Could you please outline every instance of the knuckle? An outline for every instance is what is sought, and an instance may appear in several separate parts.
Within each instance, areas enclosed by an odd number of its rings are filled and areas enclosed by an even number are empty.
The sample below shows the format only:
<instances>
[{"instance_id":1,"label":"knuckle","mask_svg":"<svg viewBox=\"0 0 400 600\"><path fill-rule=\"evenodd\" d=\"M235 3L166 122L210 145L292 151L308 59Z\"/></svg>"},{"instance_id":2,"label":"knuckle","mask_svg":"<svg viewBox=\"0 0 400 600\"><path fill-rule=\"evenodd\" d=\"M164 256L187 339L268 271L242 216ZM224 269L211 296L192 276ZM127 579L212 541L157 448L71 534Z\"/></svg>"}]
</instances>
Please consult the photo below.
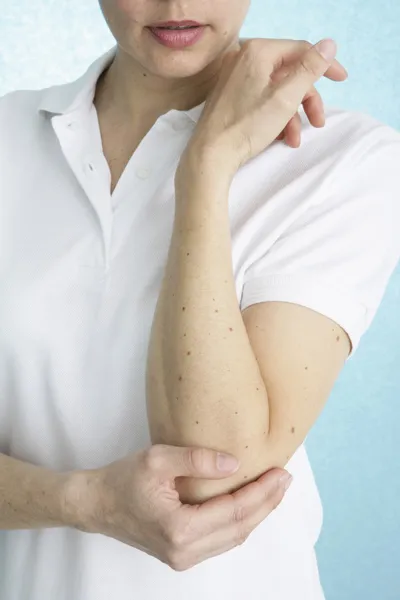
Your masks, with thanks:
<instances>
[{"instance_id":1,"label":"knuckle","mask_svg":"<svg viewBox=\"0 0 400 600\"><path fill-rule=\"evenodd\" d=\"M206 466L207 460L207 454L204 448L188 448L188 450L184 456L184 460L189 471L195 470L198 471L203 471Z\"/></svg>"},{"instance_id":2,"label":"knuckle","mask_svg":"<svg viewBox=\"0 0 400 600\"><path fill-rule=\"evenodd\" d=\"M299 64L299 70L304 73L313 75L313 77L318 78L321 74L321 66L323 59L316 50L315 54L304 56L300 59Z\"/></svg>"},{"instance_id":3,"label":"knuckle","mask_svg":"<svg viewBox=\"0 0 400 600\"><path fill-rule=\"evenodd\" d=\"M265 504L266 510L268 511L267 515L268 514L274 511L280 504L283 498L283 497L282 493L278 490L271 494L271 492L267 493L265 496Z\"/></svg>"},{"instance_id":4,"label":"knuckle","mask_svg":"<svg viewBox=\"0 0 400 600\"><path fill-rule=\"evenodd\" d=\"M186 566L184 558L181 553L173 550L170 550L167 554L167 561L166 561L169 567L173 570L179 572L186 570L187 566Z\"/></svg>"},{"instance_id":5,"label":"knuckle","mask_svg":"<svg viewBox=\"0 0 400 600\"><path fill-rule=\"evenodd\" d=\"M233 511L232 518L233 522L238 524L240 526L243 524L245 516L245 511L243 506L241 505L237 505L239 506L235 506Z\"/></svg>"},{"instance_id":6,"label":"knuckle","mask_svg":"<svg viewBox=\"0 0 400 600\"><path fill-rule=\"evenodd\" d=\"M244 55L247 61L248 67L252 68L254 72L258 72L259 62L264 57L268 57L268 50L265 44L265 40L257 38L250 38L243 44Z\"/></svg>"},{"instance_id":7,"label":"knuckle","mask_svg":"<svg viewBox=\"0 0 400 600\"><path fill-rule=\"evenodd\" d=\"M163 453L163 446L159 445L152 445L144 454L144 463L146 470L155 471L161 470L164 464Z\"/></svg>"},{"instance_id":8,"label":"knuckle","mask_svg":"<svg viewBox=\"0 0 400 600\"><path fill-rule=\"evenodd\" d=\"M188 537L187 530L183 528L173 520L166 520L162 526L162 535L168 546L171 551L176 551L184 549L188 542Z\"/></svg>"},{"instance_id":9,"label":"knuckle","mask_svg":"<svg viewBox=\"0 0 400 600\"><path fill-rule=\"evenodd\" d=\"M292 113L297 109L297 105L295 105L293 98L289 97L288 94L283 92L278 88L272 95L271 99L272 103L276 106L278 110L282 110L286 112Z\"/></svg>"},{"instance_id":10,"label":"knuckle","mask_svg":"<svg viewBox=\"0 0 400 600\"><path fill-rule=\"evenodd\" d=\"M179 551L170 549L167 553L165 563L173 570L179 572L185 571L191 568L196 565L198 561L194 560L191 560L191 556L186 552Z\"/></svg>"},{"instance_id":11,"label":"knuckle","mask_svg":"<svg viewBox=\"0 0 400 600\"><path fill-rule=\"evenodd\" d=\"M162 523L160 523L160 527L162 535L164 539L168 544L168 545L172 544L172 541L174 537L174 534L176 527L172 519L168 518L164 519Z\"/></svg>"},{"instance_id":12,"label":"knuckle","mask_svg":"<svg viewBox=\"0 0 400 600\"><path fill-rule=\"evenodd\" d=\"M168 539L170 546L171 544L172 549L180 551L181 550L186 546L186 536L185 532L179 529L172 529L172 527L169 531Z\"/></svg>"},{"instance_id":13,"label":"knuckle","mask_svg":"<svg viewBox=\"0 0 400 600\"><path fill-rule=\"evenodd\" d=\"M243 46L245 49L251 52L258 51L258 50L260 46L260 39L258 38L249 38L244 42Z\"/></svg>"},{"instance_id":14,"label":"knuckle","mask_svg":"<svg viewBox=\"0 0 400 600\"><path fill-rule=\"evenodd\" d=\"M238 546L243 545L247 540L250 534L250 531L244 527L238 527L237 532L235 540L235 545Z\"/></svg>"}]
</instances>

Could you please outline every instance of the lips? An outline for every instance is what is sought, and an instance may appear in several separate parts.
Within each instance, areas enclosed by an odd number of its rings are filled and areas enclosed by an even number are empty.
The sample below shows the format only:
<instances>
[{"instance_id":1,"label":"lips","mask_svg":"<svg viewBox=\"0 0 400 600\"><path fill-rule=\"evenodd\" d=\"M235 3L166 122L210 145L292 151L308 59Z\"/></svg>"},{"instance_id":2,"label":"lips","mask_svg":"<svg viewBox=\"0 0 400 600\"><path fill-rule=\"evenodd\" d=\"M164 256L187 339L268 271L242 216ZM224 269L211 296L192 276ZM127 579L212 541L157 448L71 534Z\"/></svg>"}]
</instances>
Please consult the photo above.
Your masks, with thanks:
<instances>
[{"instance_id":1,"label":"lips","mask_svg":"<svg viewBox=\"0 0 400 600\"><path fill-rule=\"evenodd\" d=\"M181 31L187 29L193 29L198 27L196 26L183 26L177 27L167 26L163 27L159 26L160 27L155 27L152 29L165 29L175 31Z\"/></svg>"},{"instance_id":2,"label":"lips","mask_svg":"<svg viewBox=\"0 0 400 600\"><path fill-rule=\"evenodd\" d=\"M149 25L149 28L157 28L176 27L180 27L189 26L198 27L202 26L202 24L198 22L190 20L185 20L181 21L173 21L159 22Z\"/></svg>"},{"instance_id":3,"label":"lips","mask_svg":"<svg viewBox=\"0 0 400 600\"><path fill-rule=\"evenodd\" d=\"M202 26L193 26L183 29L166 29L168 28L157 26L159 27L152 27L148 28L151 33L157 41L161 43L161 44L170 48L181 49L193 45L201 39L204 34L206 27Z\"/></svg>"}]
</instances>

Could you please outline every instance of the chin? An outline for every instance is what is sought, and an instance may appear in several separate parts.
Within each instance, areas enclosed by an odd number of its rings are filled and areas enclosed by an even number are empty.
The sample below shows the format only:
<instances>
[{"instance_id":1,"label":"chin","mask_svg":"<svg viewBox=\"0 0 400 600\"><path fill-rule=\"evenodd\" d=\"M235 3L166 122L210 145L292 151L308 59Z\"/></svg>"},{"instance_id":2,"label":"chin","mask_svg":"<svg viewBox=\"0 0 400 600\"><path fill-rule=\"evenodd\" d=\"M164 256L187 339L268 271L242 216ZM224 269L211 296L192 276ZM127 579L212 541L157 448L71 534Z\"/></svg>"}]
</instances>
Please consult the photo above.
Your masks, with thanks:
<instances>
[{"instance_id":1,"label":"chin","mask_svg":"<svg viewBox=\"0 0 400 600\"><path fill-rule=\"evenodd\" d=\"M194 77L204 70L208 66L206 62L198 60L193 60L189 61L185 61L185 64L177 64L173 62L169 64L157 65L146 65L151 73L164 79L181 79Z\"/></svg>"},{"instance_id":2,"label":"chin","mask_svg":"<svg viewBox=\"0 0 400 600\"><path fill-rule=\"evenodd\" d=\"M206 69L212 60L206 52L197 51L190 54L176 51L171 51L169 55L162 50L159 56L154 56L154 60L152 56L147 56L145 61L142 62L142 66L149 72L154 75L166 79L174 79L194 77Z\"/></svg>"},{"instance_id":3,"label":"chin","mask_svg":"<svg viewBox=\"0 0 400 600\"><path fill-rule=\"evenodd\" d=\"M140 46L141 63L144 68L154 75L168 79L175 79L193 77L203 71L223 54L226 48L219 43L216 44L207 34L197 43L184 49L175 49L164 46L152 38L151 33L149 38L147 31L146 39L142 39Z\"/></svg>"}]
</instances>

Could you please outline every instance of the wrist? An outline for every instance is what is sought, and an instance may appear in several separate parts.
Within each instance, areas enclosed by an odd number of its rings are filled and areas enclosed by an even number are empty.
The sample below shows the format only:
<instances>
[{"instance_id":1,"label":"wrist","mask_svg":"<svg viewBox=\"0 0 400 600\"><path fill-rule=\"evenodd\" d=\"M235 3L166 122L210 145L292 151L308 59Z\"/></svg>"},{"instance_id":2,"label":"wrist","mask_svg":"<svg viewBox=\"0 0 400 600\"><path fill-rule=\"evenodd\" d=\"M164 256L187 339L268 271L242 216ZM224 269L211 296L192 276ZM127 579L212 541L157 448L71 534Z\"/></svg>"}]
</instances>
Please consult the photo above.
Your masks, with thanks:
<instances>
[{"instance_id":1,"label":"wrist","mask_svg":"<svg viewBox=\"0 0 400 600\"><path fill-rule=\"evenodd\" d=\"M226 153L216 147L211 148L207 148L195 146L190 146L182 155L177 168L175 178L175 186L183 189L189 185L191 186L196 183L209 182L216 187L229 188L234 176L238 169L232 165L232 160L229 160Z\"/></svg>"},{"instance_id":2,"label":"wrist","mask_svg":"<svg viewBox=\"0 0 400 600\"><path fill-rule=\"evenodd\" d=\"M71 527L82 531L96 533L97 529L96 525L100 495L99 490L99 483L100 479L98 470L79 470L70 472L65 475L65 481L63 489L63 513L62 515L64 526Z\"/></svg>"}]
</instances>

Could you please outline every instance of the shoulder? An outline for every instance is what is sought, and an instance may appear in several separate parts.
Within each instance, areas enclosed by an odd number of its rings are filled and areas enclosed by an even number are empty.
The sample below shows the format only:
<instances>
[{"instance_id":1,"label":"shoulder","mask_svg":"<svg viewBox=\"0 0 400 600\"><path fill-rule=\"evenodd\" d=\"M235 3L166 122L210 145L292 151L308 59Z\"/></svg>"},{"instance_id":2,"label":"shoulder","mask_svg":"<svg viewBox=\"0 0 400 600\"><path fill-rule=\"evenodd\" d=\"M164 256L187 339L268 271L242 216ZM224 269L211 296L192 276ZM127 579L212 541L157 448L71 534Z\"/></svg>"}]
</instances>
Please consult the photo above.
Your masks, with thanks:
<instances>
[{"instance_id":1,"label":"shoulder","mask_svg":"<svg viewBox=\"0 0 400 600\"><path fill-rule=\"evenodd\" d=\"M378 252L377 247L372 242L381 246L382 253L388 252L388 257L398 261L400 250L400 132L368 114L360 112L328 107L326 111L326 126L321 129L312 128L304 112L301 116L305 129L303 153L300 149L297 160L307 164L309 177L314 172L313 179L318 191L299 222L308 223L319 219L337 240L345 245L347 232L347 243L353 246L358 245L360 253L364 251L364 256ZM391 254L387 248L392 243Z\"/></svg>"},{"instance_id":2,"label":"shoulder","mask_svg":"<svg viewBox=\"0 0 400 600\"><path fill-rule=\"evenodd\" d=\"M296 208L305 209L322 200L332 185L341 184L350 176L354 181L365 171L369 172L371 163L377 158L379 163L387 161L386 171L389 168L395 171L394 178L400 170L398 166L400 158L400 132L370 115L363 112L325 106L325 126L319 129L311 125L302 106L299 111L302 124L301 133L301 143L299 148L291 148L281 141L275 141L244 168L242 175L251 191L263 189L268 196L283 191L288 201L292 186L296 189ZM308 190L306 197L300 192ZM298 204L301 195L300 207Z\"/></svg>"},{"instance_id":3,"label":"shoulder","mask_svg":"<svg viewBox=\"0 0 400 600\"><path fill-rule=\"evenodd\" d=\"M37 113L43 94L45 90L14 90L0 97L0 118L5 124L8 120L12 120L16 117L22 117L26 115L32 115Z\"/></svg>"},{"instance_id":4,"label":"shoulder","mask_svg":"<svg viewBox=\"0 0 400 600\"><path fill-rule=\"evenodd\" d=\"M303 108L299 112L302 122L304 141L303 153L311 152L314 162L319 163L329 158L333 173L335 174L364 161L370 162L372 154L384 155L388 154L399 159L400 147L400 132L376 118L367 113L327 106L325 110L326 120L325 126L321 129L315 128L310 124ZM318 149L318 154L310 150L314 147Z\"/></svg>"},{"instance_id":5,"label":"shoulder","mask_svg":"<svg viewBox=\"0 0 400 600\"><path fill-rule=\"evenodd\" d=\"M4 164L8 157L12 155L20 155L30 145L35 144L42 134L45 121L44 113L40 111L40 107L44 90L14 90L0 97L0 163Z\"/></svg>"},{"instance_id":6,"label":"shoulder","mask_svg":"<svg viewBox=\"0 0 400 600\"><path fill-rule=\"evenodd\" d=\"M400 134L393 128L366 114L327 107L325 128L312 128L305 113L300 113L303 124L301 147L291 149L281 142L273 143L260 157L258 173L263 183L255 188L254 215L250 211L252 228L247 237L246 271L241 305L242 310L253 303L270 300L290 302L308 307L329 317L347 331L355 348L374 318L391 277L400 258Z\"/></svg>"},{"instance_id":7,"label":"shoulder","mask_svg":"<svg viewBox=\"0 0 400 600\"><path fill-rule=\"evenodd\" d=\"M31 130L36 130L43 121L43 113L40 109L43 99L50 88L44 88L36 90L15 90L7 93L0 97L0 122L1 140L5 141L7 137L13 139L19 138L18 132L25 136Z\"/></svg>"},{"instance_id":8,"label":"shoulder","mask_svg":"<svg viewBox=\"0 0 400 600\"><path fill-rule=\"evenodd\" d=\"M325 132L324 136L326 140L334 141L338 145L343 144L346 146L353 145L367 136L387 136L400 142L400 132L382 121L365 112L346 109L330 106L325 106L326 125L320 129L314 127L309 123L308 118L303 108L299 111L303 126L308 131L321 132Z\"/></svg>"}]
</instances>

